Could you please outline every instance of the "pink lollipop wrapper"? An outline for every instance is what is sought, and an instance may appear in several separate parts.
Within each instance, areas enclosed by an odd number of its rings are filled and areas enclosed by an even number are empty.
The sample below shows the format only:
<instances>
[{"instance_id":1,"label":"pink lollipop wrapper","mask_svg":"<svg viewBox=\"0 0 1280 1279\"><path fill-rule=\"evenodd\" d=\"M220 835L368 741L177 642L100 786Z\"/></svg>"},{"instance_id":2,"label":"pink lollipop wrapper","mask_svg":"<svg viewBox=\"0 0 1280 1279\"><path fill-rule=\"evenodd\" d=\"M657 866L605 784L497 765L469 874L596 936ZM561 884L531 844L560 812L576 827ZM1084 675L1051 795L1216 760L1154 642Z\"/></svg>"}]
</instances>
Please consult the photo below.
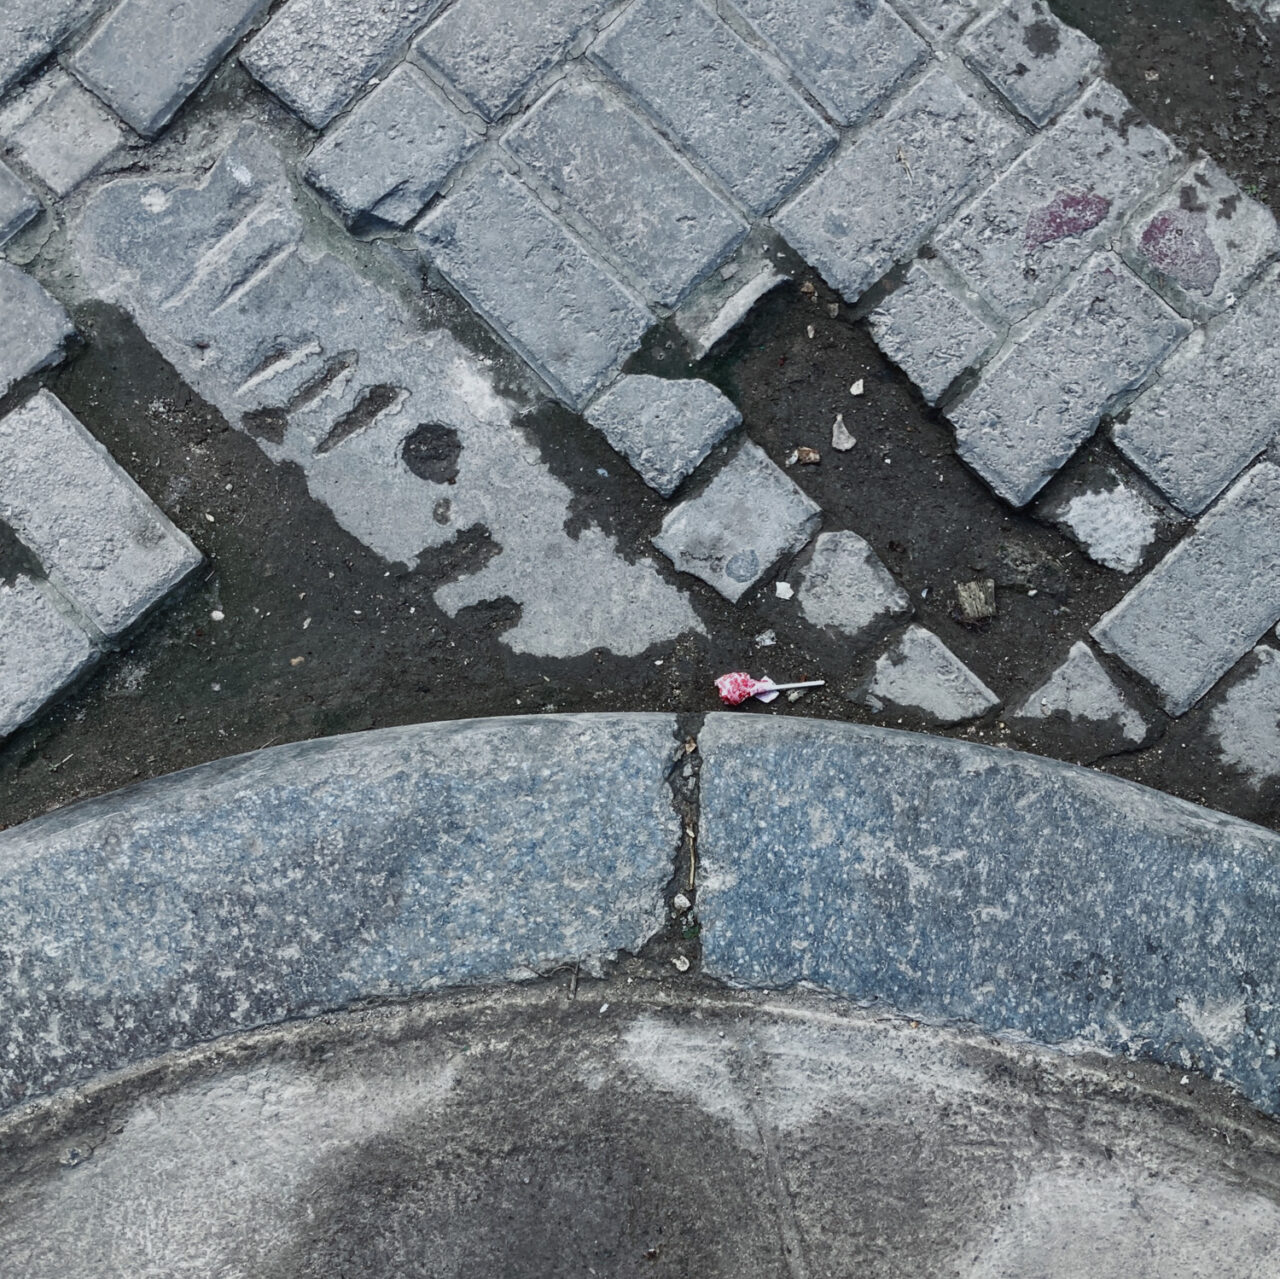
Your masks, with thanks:
<instances>
[{"instance_id":1,"label":"pink lollipop wrapper","mask_svg":"<svg viewBox=\"0 0 1280 1279\"><path fill-rule=\"evenodd\" d=\"M761 694L775 692L774 685L768 680L758 681L745 672L732 672L718 678L715 682L721 699L726 705L737 706L751 697Z\"/></svg>"}]
</instances>

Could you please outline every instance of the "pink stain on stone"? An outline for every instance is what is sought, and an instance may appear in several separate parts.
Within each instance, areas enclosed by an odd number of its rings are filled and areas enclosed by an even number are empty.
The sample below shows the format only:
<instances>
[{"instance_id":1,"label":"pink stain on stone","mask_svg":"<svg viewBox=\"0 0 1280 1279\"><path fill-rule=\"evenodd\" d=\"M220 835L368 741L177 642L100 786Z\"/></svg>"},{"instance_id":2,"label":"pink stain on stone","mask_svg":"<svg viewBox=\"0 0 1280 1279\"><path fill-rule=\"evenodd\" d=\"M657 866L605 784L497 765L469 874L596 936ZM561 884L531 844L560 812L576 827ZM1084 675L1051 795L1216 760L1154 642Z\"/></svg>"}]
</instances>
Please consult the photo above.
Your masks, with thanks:
<instances>
[{"instance_id":1,"label":"pink stain on stone","mask_svg":"<svg viewBox=\"0 0 1280 1279\"><path fill-rule=\"evenodd\" d=\"M1047 244L1063 239L1080 235L1099 225L1108 214L1112 203L1106 198L1091 192L1060 191L1048 204L1032 212L1027 221L1025 239L1027 251L1033 251Z\"/></svg>"},{"instance_id":2,"label":"pink stain on stone","mask_svg":"<svg viewBox=\"0 0 1280 1279\"><path fill-rule=\"evenodd\" d=\"M1206 230L1207 218L1204 212L1179 208L1165 210L1154 217L1143 232L1140 243L1142 251L1152 266L1188 290L1197 290L1207 294L1213 291L1221 271L1221 262L1216 249Z\"/></svg>"}]
</instances>

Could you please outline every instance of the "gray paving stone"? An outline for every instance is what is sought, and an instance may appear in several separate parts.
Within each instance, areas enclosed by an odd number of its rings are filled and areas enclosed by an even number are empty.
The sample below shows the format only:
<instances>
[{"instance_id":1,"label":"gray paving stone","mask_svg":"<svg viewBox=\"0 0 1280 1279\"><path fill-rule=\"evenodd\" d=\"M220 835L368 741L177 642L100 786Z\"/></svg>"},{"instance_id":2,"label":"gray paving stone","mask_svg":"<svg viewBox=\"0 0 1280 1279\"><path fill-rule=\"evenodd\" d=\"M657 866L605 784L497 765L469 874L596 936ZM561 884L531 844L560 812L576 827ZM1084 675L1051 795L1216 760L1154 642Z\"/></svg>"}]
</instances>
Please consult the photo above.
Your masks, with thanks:
<instances>
[{"instance_id":1,"label":"gray paving stone","mask_svg":"<svg viewBox=\"0 0 1280 1279\"><path fill-rule=\"evenodd\" d=\"M913 17L933 39L940 40L952 38L975 19L982 10L981 0L898 0L898 7Z\"/></svg>"},{"instance_id":2,"label":"gray paving stone","mask_svg":"<svg viewBox=\"0 0 1280 1279\"><path fill-rule=\"evenodd\" d=\"M912 712L939 726L948 726L981 716L1001 704L997 695L939 639L924 627L912 624L876 663L873 674L862 697L863 702L877 712L890 708Z\"/></svg>"},{"instance_id":3,"label":"gray paving stone","mask_svg":"<svg viewBox=\"0 0 1280 1279\"><path fill-rule=\"evenodd\" d=\"M580 410L610 373L634 350L654 318L520 182L493 160L474 172L423 220L418 235L424 252L489 323L493 325L571 407Z\"/></svg>"},{"instance_id":4,"label":"gray paving stone","mask_svg":"<svg viewBox=\"0 0 1280 1279\"><path fill-rule=\"evenodd\" d=\"M939 738L815 720L712 714L698 736L701 758L698 908L705 975L739 986L786 988L802 984L922 1018L970 1023L990 1032L1079 1047L1084 1044L1226 1079L1260 1107L1276 1109L1280 1062L1274 1055L1280 962L1280 842L1276 834L1088 769ZM955 1267L959 1274L1003 1276L1052 1273L1064 1239L1084 1221L1077 1217L1042 1248L990 1268ZM1095 1273L1088 1260L1059 1274Z\"/></svg>"},{"instance_id":5,"label":"gray paving stone","mask_svg":"<svg viewBox=\"0 0 1280 1279\"><path fill-rule=\"evenodd\" d=\"M0 420L0 515L40 560L49 578L108 638L122 633L198 567L203 558L68 410L50 392L42 391Z\"/></svg>"},{"instance_id":6,"label":"gray paving stone","mask_svg":"<svg viewBox=\"0 0 1280 1279\"><path fill-rule=\"evenodd\" d=\"M161 778L0 834L0 925L5 953L24 956L21 971L6 967L0 1107L202 1040L363 1000L396 998L449 985L504 981L581 962L589 971L621 949L636 951L664 921L662 893L681 831L666 780L675 742L672 716L503 718L406 727L284 746ZM201 993L176 1000L175 988Z\"/></svg>"},{"instance_id":7,"label":"gray paving stone","mask_svg":"<svg viewBox=\"0 0 1280 1279\"><path fill-rule=\"evenodd\" d=\"M364 215L394 226L404 226L437 194L450 174L478 144L459 114L418 69L402 64L356 106L353 111L331 128L309 154L304 171L308 182L326 194L349 223Z\"/></svg>"},{"instance_id":8,"label":"gray paving stone","mask_svg":"<svg viewBox=\"0 0 1280 1279\"><path fill-rule=\"evenodd\" d=\"M159 132L264 9L268 0L202 0L196 5L187 0L121 0L70 58L72 71L138 133L150 138Z\"/></svg>"},{"instance_id":9,"label":"gray paving stone","mask_svg":"<svg viewBox=\"0 0 1280 1279\"><path fill-rule=\"evenodd\" d=\"M940 231L934 242L943 256L1012 321L1042 306L1097 247L1117 237L1124 217L1164 175L1176 154L1166 136L1138 120L1120 92L1105 81L1096 86L1051 129L1041 135L1019 159Z\"/></svg>"},{"instance_id":10,"label":"gray paving stone","mask_svg":"<svg viewBox=\"0 0 1280 1279\"><path fill-rule=\"evenodd\" d=\"M1263 461L1233 485L1210 513L1091 630L1097 642L1156 688L1167 711L1179 716L1199 700L1280 617L1280 467Z\"/></svg>"},{"instance_id":11,"label":"gray paving stone","mask_svg":"<svg viewBox=\"0 0 1280 1279\"><path fill-rule=\"evenodd\" d=\"M1067 291L1035 319L1033 327L987 366L976 389L946 411L956 429L957 451L999 494L1016 507L1026 504L1094 431L1103 415L1145 380L1190 328L1112 253L1097 254Z\"/></svg>"},{"instance_id":12,"label":"gray paving stone","mask_svg":"<svg viewBox=\"0 0 1280 1279\"><path fill-rule=\"evenodd\" d=\"M75 332L66 312L35 279L12 263L0 261L0 396L19 380L61 360L64 344Z\"/></svg>"},{"instance_id":13,"label":"gray paving stone","mask_svg":"<svg viewBox=\"0 0 1280 1279\"><path fill-rule=\"evenodd\" d=\"M1043 126L1079 95L1082 88L1099 72L1100 50L1088 36L1056 19L1045 0L1009 0L967 32L960 46L969 63L1020 112L1036 126Z\"/></svg>"},{"instance_id":14,"label":"gray paving stone","mask_svg":"<svg viewBox=\"0 0 1280 1279\"><path fill-rule=\"evenodd\" d=\"M630 375L623 378L590 406L586 413L587 420L604 434L614 448L626 456L645 481L665 498L670 496L686 476L692 473L715 445L742 422L738 408L710 383L695 379L670 380L647 375Z\"/></svg>"},{"instance_id":15,"label":"gray paving stone","mask_svg":"<svg viewBox=\"0 0 1280 1279\"><path fill-rule=\"evenodd\" d=\"M748 225L669 148L655 130L612 92L590 81L576 80L559 84L507 134L506 145L535 176L550 185L642 282L661 305L676 306L694 284L729 253L747 235Z\"/></svg>"},{"instance_id":16,"label":"gray paving stone","mask_svg":"<svg viewBox=\"0 0 1280 1279\"><path fill-rule=\"evenodd\" d=\"M0 9L0 96L4 95L16 82L46 59L65 39L103 7L104 0L8 0Z\"/></svg>"},{"instance_id":17,"label":"gray paving stone","mask_svg":"<svg viewBox=\"0 0 1280 1279\"><path fill-rule=\"evenodd\" d=\"M1180 175L1174 186L1132 217L1126 229L1121 249L1133 267L1184 314L1204 321L1231 305L1268 260L1280 252L1280 231L1270 210L1248 196L1211 160L1201 159Z\"/></svg>"},{"instance_id":18,"label":"gray paving stone","mask_svg":"<svg viewBox=\"0 0 1280 1279\"><path fill-rule=\"evenodd\" d=\"M754 215L764 213L781 199L835 143L836 135L823 120L730 29L697 0L638 0L609 28L593 48L593 56L619 79L668 130L673 138L721 180Z\"/></svg>"},{"instance_id":19,"label":"gray paving stone","mask_svg":"<svg viewBox=\"0 0 1280 1279\"><path fill-rule=\"evenodd\" d=\"M7 152L15 156L59 197L66 195L104 164L127 141L127 132L99 101L61 68L54 68L0 111L0 137Z\"/></svg>"},{"instance_id":20,"label":"gray paving stone","mask_svg":"<svg viewBox=\"0 0 1280 1279\"><path fill-rule=\"evenodd\" d=\"M1021 141L1017 129L960 88L943 69L935 69L898 101L886 116L866 127L841 149L814 181L774 215L773 222L790 244L821 272L825 280L852 302L885 274L894 263L912 256L933 230Z\"/></svg>"},{"instance_id":21,"label":"gray paving stone","mask_svg":"<svg viewBox=\"0 0 1280 1279\"><path fill-rule=\"evenodd\" d=\"M1058 501L1046 504L1035 512L1038 517L1053 523L1074 540L1091 559L1107 567L1126 573L1137 571L1155 539L1160 522L1160 513L1134 485L1113 477L1111 484L1085 485Z\"/></svg>"},{"instance_id":22,"label":"gray paving stone","mask_svg":"<svg viewBox=\"0 0 1280 1279\"><path fill-rule=\"evenodd\" d=\"M838 122L848 125L858 124L931 54L929 47L884 0L733 0L752 26L775 47L810 91Z\"/></svg>"},{"instance_id":23,"label":"gray paving stone","mask_svg":"<svg viewBox=\"0 0 1280 1279\"><path fill-rule=\"evenodd\" d=\"M893 291L866 319L879 348L907 374L929 404L935 404L955 379L982 359L995 345L999 334L972 302L964 297L937 267L921 259L911 265L902 286Z\"/></svg>"},{"instance_id":24,"label":"gray paving stone","mask_svg":"<svg viewBox=\"0 0 1280 1279\"><path fill-rule=\"evenodd\" d=\"M863 644L875 638L894 620L911 611L910 600L864 539L849 530L820 534L813 544L812 553L800 570L796 596L802 616L813 625L827 629L843 639Z\"/></svg>"},{"instance_id":25,"label":"gray paving stone","mask_svg":"<svg viewBox=\"0 0 1280 1279\"><path fill-rule=\"evenodd\" d=\"M288 0L239 55L248 72L314 128L323 129L439 8L442 0Z\"/></svg>"},{"instance_id":26,"label":"gray paving stone","mask_svg":"<svg viewBox=\"0 0 1280 1279\"><path fill-rule=\"evenodd\" d=\"M1268 445L1280 427L1280 415L1273 384L1280 371L1280 279L1273 274L1205 332L1196 332L1167 365L1151 388L1136 400L1112 432L1117 445L1136 467L1183 511L1197 515Z\"/></svg>"},{"instance_id":27,"label":"gray paving stone","mask_svg":"<svg viewBox=\"0 0 1280 1279\"><path fill-rule=\"evenodd\" d=\"M43 206L28 186L6 165L0 160L0 245L4 244L33 219L37 216Z\"/></svg>"},{"instance_id":28,"label":"gray paving stone","mask_svg":"<svg viewBox=\"0 0 1280 1279\"><path fill-rule=\"evenodd\" d=\"M1148 724L1131 699L1107 672L1087 644L1081 640L1073 645L1066 660L1020 705L1005 714L1007 719L1033 721L1064 718L1070 725L1087 725L1092 745L1099 754L1133 747L1143 742L1149 732Z\"/></svg>"},{"instance_id":29,"label":"gray paving stone","mask_svg":"<svg viewBox=\"0 0 1280 1279\"><path fill-rule=\"evenodd\" d=\"M604 13L610 0L541 0L535 5L516 0L457 0L431 24L413 46L413 53L461 91L487 120L494 121L507 114L533 82L558 62L581 32Z\"/></svg>"},{"instance_id":30,"label":"gray paving stone","mask_svg":"<svg viewBox=\"0 0 1280 1279\"><path fill-rule=\"evenodd\" d=\"M11 583L0 582L0 739L11 734L93 664L98 654L86 633L59 610L47 589L23 574Z\"/></svg>"},{"instance_id":31,"label":"gray paving stone","mask_svg":"<svg viewBox=\"0 0 1280 1279\"><path fill-rule=\"evenodd\" d=\"M1280 652L1266 645L1255 648L1243 662L1244 674L1222 697L1209 716L1208 733L1217 743L1219 758L1223 764L1240 772L1257 788L1280 777Z\"/></svg>"},{"instance_id":32,"label":"gray paving stone","mask_svg":"<svg viewBox=\"0 0 1280 1279\"><path fill-rule=\"evenodd\" d=\"M698 576L735 604L785 554L800 550L819 528L822 512L758 446L747 440L702 492L682 503L669 513L653 543L679 570Z\"/></svg>"}]
</instances>

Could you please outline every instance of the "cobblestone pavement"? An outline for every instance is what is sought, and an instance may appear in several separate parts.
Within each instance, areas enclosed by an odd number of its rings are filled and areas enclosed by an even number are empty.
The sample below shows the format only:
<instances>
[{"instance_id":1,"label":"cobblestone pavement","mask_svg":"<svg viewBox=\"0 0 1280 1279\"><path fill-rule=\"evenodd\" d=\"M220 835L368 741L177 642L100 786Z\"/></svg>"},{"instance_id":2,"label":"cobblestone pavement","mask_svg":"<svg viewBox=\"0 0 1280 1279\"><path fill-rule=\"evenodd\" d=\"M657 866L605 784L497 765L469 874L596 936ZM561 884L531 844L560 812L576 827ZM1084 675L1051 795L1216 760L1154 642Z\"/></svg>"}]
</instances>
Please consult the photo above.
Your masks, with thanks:
<instances>
[{"instance_id":1,"label":"cobblestone pavement","mask_svg":"<svg viewBox=\"0 0 1280 1279\"><path fill-rule=\"evenodd\" d=\"M212 493L300 485L271 534L306 556L316 508L389 577L416 576L432 635L462 649L436 673L457 685L477 618L494 644L503 709L541 709L547 698L515 696L534 669L567 706L625 684L618 702L704 709L717 663L829 680L827 691L789 708L953 731L1108 765L1272 823L1280 770L1274 629L1280 618L1280 468L1273 457L1280 321L1280 231L1266 206L1142 117L1109 78L1100 48L1036 0L453 0L211 0L194 16L175 0L31 0L0 13L0 725L8 777L60 768L56 743L111 732L107 688L152 698L143 650L165 628L188 644L227 619L217 584L255 571L219 558ZM130 350L252 444L225 483L207 457L196 481L97 442L143 438L92 418L141 414ZM760 416L750 351L767 345L765 317L802 314L812 362L843 375L849 349L870 351L820 422L809 399L784 438ZM839 494L890 488L893 453L875 414L906 376L919 429L945 429L960 466L932 451L887 533L883 504ZM1019 533L926 573L916 510L963 486L964 499L929 527L945 538L971 518ZM368 722L422 715L410 662ZM91 768L64 791L35 788L0 823L97 785ZM670 663L682 676L655 696L628 671ZM160 749L123 776L193 762L191 752ZM109 330L136 335L85 382ZM302 737L336 726L321 719L281 730ZM611 662L593 684L570 663ZM272 611L246 587L243 603L265 621ZM463 694L438 712L471 712Z\"/></svg>"}]
</instances>

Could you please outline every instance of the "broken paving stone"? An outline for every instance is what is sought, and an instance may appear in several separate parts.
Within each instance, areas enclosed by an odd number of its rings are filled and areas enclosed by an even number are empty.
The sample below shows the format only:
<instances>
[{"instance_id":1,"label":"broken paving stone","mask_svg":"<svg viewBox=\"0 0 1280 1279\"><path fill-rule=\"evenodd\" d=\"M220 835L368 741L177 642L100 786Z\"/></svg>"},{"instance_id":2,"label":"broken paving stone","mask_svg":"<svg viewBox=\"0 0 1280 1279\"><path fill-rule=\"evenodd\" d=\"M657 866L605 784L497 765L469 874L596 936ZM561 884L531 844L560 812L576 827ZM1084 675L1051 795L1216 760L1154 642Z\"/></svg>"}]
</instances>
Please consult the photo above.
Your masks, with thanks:
<instances>
[{"instance_id":1,"label":"broken paving stone","mask_svg":"<svg viewBox=\"0 0 1280 1279\"><path fill-rule=\"evenodd\" d=\"M1268 646L1259 646L1241 663L1246 674L1225 693L1209 716L1208 732L1217 741L1221 762L1242 772L1256 788L1280 777L1280 653Z\"/></svg>"},{"instance_id":2,"label":"broken paving stone","mask_svg":"<svg viewBox=\"0 0 1280 1279\"><path fill-rule=\"evenodd\" d=\"M876 713L887 707L915 712L937 725L948 726L981 716L999 705L999 698L942 641L922 626L912 624L887 652L878 659L870 682L860 699Z\"/></svg>"},{"instance_id":3,"label":"broken paving stone","mask_svg":"<svg viewBox=\"0 0 1280 1279\"><path fill-rule=\"evenodd\" d=\"M996 587L993 579L976 579L955 584L957 603L961 619L967 623L980 623L994 618L997 612Z\"/></svg>"},{"instance_id":4,"label":"broken paving stone","mask_svg":"<svg viewBox=\"0 0 1280 1279\"><path fill-rule=\"evenodd\" d=\"M816 532L821 520L821 511L754 442L746 441L700 494L685 501L669 513L653 543L680 570L701 578L734 603L785 554L800 550Z\"/></svg>"},{"instance_id":5,"label":"broken paving stone","mask_svg":"<svg viewBox=\"0 0 1280 1279\"><path fill-rule=\"evenodd\" d=\"M1113 487L1088 488L1046 505L1036 514L1058 527L1075 541L1088 556L1096 562L1121 572L1130 573L1138 569L1156 537L1160 513L1136 488L1117 479Z\"/></svg>"},{"instance_id":6,"label":"broken paving stone","mask_svg":"<svg viewBox=\"0 0 1280 1279\"><path fill-rule=\"evenodd\" d=\"M667 498L700 463L713 447L741 422L741 413L717 388L699 379L671 380L648 375L626 375L586 411L587 421L606 436L612 446L626 457L648 485Z\"/></svg>"},{"instance_id":7,"label":"broken paving stone","mask_svg":"<svg viewBox=\"0 0 1280 1279\"><path fill-rule=\"evenodd\" d=\"M61 359L65 343L75 332L67 313L34 278L12 263L0 261L0 396L20 379L49 366Z\"/></svg>"},{"instance_id":8,"label":"broken paving stone","mask_svg":"<svg viewBox=\"0 0 1280 1279\"><path fill-rule=\"evenodd\" d=\"M847 530L821 534L816 540L809 560L801 569L797 595L802 615L812 625L828 629L848 639L866 643L878 637L895 619L911 611L910 599L878 558L868 543L856 533Z\"/></svg>"},{"instance_id":9,"label":"broken paving stone","mask_svg":"<svg viewBox=\"0 0 1280 1279\"><path fill-rule=\"evenodd\" d=\"M1088 645L1080 640L1072 646L1067 658L1051 675L1047 681L1006 717L1012 721L1067 721L1067 727L1077 726L1088 731L1082 735L1090 753L1103 754L1139 746L1149 734L1150 726L1130 698L1103 667Z\"/></svg>"}]
</instances>

